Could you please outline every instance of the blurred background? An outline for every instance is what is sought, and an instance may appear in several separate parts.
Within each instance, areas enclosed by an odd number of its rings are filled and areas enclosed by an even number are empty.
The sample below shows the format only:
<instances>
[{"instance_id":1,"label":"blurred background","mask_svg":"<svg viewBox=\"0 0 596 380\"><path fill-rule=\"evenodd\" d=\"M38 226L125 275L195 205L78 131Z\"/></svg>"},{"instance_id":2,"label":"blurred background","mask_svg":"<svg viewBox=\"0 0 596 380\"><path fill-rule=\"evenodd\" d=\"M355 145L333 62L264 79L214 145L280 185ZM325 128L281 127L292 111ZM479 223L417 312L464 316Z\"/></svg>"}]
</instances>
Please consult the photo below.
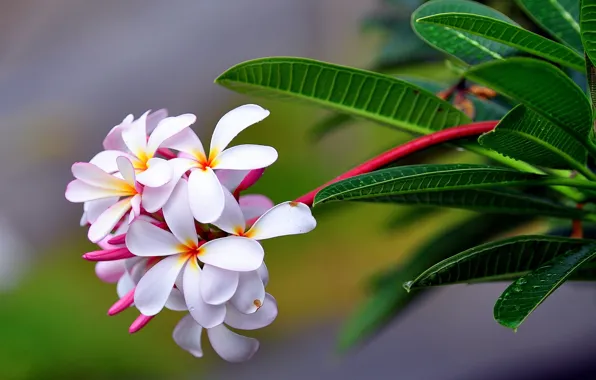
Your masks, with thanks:
<instances>
[{"instance_id":1,"label":"blurred background","mask_svg":"<svg viewBox=\"0 0 596 380\"><path fill-rule=\"evenodd\" d=\"M170 335L181 314L165 311L142 331L131 337L126 330L137 315L132 311L108 318L107 308L117 299L114 285L102 283L94 275L94 265L79 258L93 246L85 241L86 231L78 226L82 208L63 199L65 186L71 179L71 163L88 160L100 149L104 135L130 112L137 116L149 109L167 108L171 114L197 113L196 131L207 137L222 114L240 104L256 102L272 111L268 119L243 133L236 143L246 141L275 146L281 156L254 189L278 202L292 199L367 158L409 137L360 121L315 143L307 134L313 124L327 114L319 109L240 96L213 84L215 78L232 65L253 58L278 55L302 56L365 68L393 68L395 72L446 80L450 77L439 55L412 36L408 17L421 0L249 0L237 1L193 0L128 0L124 1L26 0L0 2L0 161L0 379L235 379L452 379L545 379L563 372L566 379L590 360L596 349L596 296L592 287L565 285L538 310L516 335L492 321L492 304L507 284L458 286L435 291L394 321L380 336L342 356L334 350L340 324L363 297L364 280L381 269L398 265L400 261L451 222L468 218L469 212L443 210L405 227L394 221L410 209L404 207L388 212L386 208L366 204L317 212L319 227L309 235L276 239L265 244L271 280L268 290L277 298L281 313L273 325L254 335L261 339L261 350L250 363L239 365L224 363L204 342L205 358L197 360L176 346ZM442 161L470 161L469 153L452 151ZM497 7L509 9L510 0L493 1Z\"/></svg>"}]
</instances>

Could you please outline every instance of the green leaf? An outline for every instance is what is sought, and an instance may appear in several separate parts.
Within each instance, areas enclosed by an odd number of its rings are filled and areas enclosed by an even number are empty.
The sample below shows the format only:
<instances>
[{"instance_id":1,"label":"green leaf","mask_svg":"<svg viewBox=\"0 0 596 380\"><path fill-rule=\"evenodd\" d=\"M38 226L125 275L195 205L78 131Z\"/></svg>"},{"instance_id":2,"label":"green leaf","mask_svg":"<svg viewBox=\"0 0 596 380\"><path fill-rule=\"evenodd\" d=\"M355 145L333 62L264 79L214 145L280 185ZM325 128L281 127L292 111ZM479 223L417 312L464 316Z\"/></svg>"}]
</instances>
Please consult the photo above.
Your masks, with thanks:
<instances>
[{"instance_id":1,"label":"green leaf","mask_svg":"<svg viewBox=\"0 0 596 380\"><path fill-rule=\"evenodd\" d=\"M592 62L596 62L596 0L581 0L580 29L582 43L586 54Z\"/></svg>"},{"instance_id":2,"label":"green leaf","mask_svg":"<svg viewBox=\"0 0 596 380\"><path fill-rule=\"evenodd\" d=\"M239 92L245 93L307 101L321 105L336 111L371 120L413 133L424 134L454 126L469 123L470 119L454 107L430 93L416 86L390 76L303 58L276 57L258 59L242 63L229 69L216 79L216 83Z\"/></svg>"},{"instance_id":3,"label":"green leaf","mask_svg":"<svg viewBox=\"0 0 596 380\"><path fill-rule=\"evenodd\" d=\"M453 56L465 63L472 65L496 59L501 59L516 52L514 48L468 33L437 25L416 23L417 19L437 14L452 12L472 13L486 16L501 20L508 23L515 24L511 19L491 8L475 2L466 0L435 0L423 5L412 14L412 26L414 30L422 39L435 48Z\"/></svg>"},{"instance_id":4,"label":"green leaf","mask_svg":"<svg viewBox=\"0 0 596 380\"><path fill-rule=\"evenodd\" d=\"M438 25L448 27L453 30L459 30L486 38L512 47L531 54L541 57L582 72L586 66L583 57L576 52L570 49L565 46L517 26L510 23L485 16L466 13L444 13L421 18L415 20L419 23Z\"/></svg>"},{"instance_id":5,"label":"green leaf","mask_svg":"<svg viewBox=\"0 0 596 380\"><path fill-rule=\"evenodd\" d=\"M494 130L483 135L479 139L480 145L494 150L509 157L527 162L534 165L560 169L571 169L584 170L587 156L587 152L583 145L567 132L523 105L519 105L509 112L501 121Z\"/></svg>"},{"instance_id":6,"label":"green leaf","mask_svg":"<svg viewBox=\"0 0 596 380\"><path fill-rule=\"evenodd\" d=\"M499 298L494 307L494 318L502 325L516 330L526 318L551 294L571 276L573 272L596 256L596 242L582 247L570 248L561 254L556 256L528 274L521 277L507 288Z\"/></svg>"},{"instance_id":7,"label":"green leaf","mask_svg":"<svg viewBox=\"0 0 596 380\"><path fill-rule=\"evenodd\" d=\"M465 73L466 77L520 102L566 131L577 139L582 145L587 146L592 126L592 116L589 102L583 91L560 70L549 63L527 58L510 58L503 60L490 62L473 67Z\"/></svg>"},{"instance_id":8,"label":"green leaf","mask_svg":"<svg viewBox=\"0 0 596 380\"><path fill-rule=\"evenodd\" d=\"M586 73L588 84L588 90L592 104L593 109L596 104L596 69L594 65L586 54Z\"/></svg>"},{"instance_id":9,"label":"green leaf","mask_svg":"<svg viewBox=\"0 0 596 380\"><path fill-rule=\"evenodd\" d=\"M473 95L467 95L466 97L473 103L475 111L474 120L475 122L482 121L499 120L508 113L509 109L503 106L492 100L481 99Z\"/></svg>"},{"instance_id":10,"label":"green leaf","mask_svg":"<svg viewBox=\"0 0 596 380\"><path fill-rule=\"evenodd\" d=\"M579 0L515 0L518 4L525 12L528 16L544 29L548 31L553 37L582 53L583 48L580 36L579 13Z\"/></svg>"},{"instance_id":11,"label":"green leaf","mask_svg":"<svg viewBox=\"0 0 596 380\"><path fill-rule=\"evenodd\" d=\"M371 295L353 312L342 327L338 344L341 351L362 343L379 332L406 309L426 294L426 291L406 292L402 287L403 283L414 276L435 263L482 242L491 237L511 230L529 221L533 216L516 218L512 221L509 217L479 214L464 221L449 225L435 237L431 239L420 248L408 256L407 261L375 277Z\"/></svg>"},{"instance_id":12,"label":"green leaf","mask_svg":"<svg viewBox=\"0 0 596 380\"><path fill-rule=\"evenodd\" d=\"M321 190L315 197L314 205L334 201L359 200L374 200L389 196L455 190L474 189L490 187L523 185L536 183L548 177L542 175L523 172L501 167L471 164L433 164L426 165L398 166L348 178L330 185Z\"/></svg>"},{"instance_id":13,"label":"green leaf","mask_svg":"<svg viewBox=\"0 0 596 380\"><path fill-rule=\"evenodd\" d=\"M541 235L520 236L480 245L457 254L434 265L426 270L413 280L403 285L407 290L435 286L449 285L459 283L482 282L522 275L538 268L552 259L563 255L570 250L580 248L594 243L594 240L574 239Z\"/></svg>"}]
</instances>

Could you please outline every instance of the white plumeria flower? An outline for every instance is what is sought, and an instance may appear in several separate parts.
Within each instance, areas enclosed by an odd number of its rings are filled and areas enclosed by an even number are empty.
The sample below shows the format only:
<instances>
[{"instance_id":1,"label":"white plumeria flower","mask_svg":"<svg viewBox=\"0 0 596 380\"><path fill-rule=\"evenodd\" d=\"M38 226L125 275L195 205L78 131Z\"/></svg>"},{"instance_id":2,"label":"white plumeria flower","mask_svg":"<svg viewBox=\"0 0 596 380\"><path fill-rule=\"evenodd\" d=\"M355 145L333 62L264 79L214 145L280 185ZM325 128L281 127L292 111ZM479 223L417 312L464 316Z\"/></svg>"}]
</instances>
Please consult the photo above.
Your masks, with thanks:
<instances>
[{"instance_id":1,"label":"white plumeria flower","mask_svg":"<svg viewBox=\"0 0 596 380\"><path fill-rule=\"evenodd\" d=\"M212 224L224 231L233 235L246 237L256 241L282 236L306 233L312 231L317 225L309 207L301 203L295 202L285 202L271 208L262 214L252 226L247 231L246 226L248 220L243 212L242 208L229 191L225 188L224 192L225 200L225 208L219 219ZM264 287L257 271L240 273L238 289L230 301L238 310L244 313L254 313L261 305L265 295Z\"/></svg>"},{"instance_id":2,"label":"white plumeria flower","mask_svg":"<svg viewBox=\"0 0 596 380\"><path fill-rule=\"evenodd\" d=\"M118 168L122 178L107 173L95 165L88 163L75 163L72 167L72 172L76 179L68 184L65 195L68 200L75 203L95 201L110 198L114 199L121 198L116 202L102 211L93 222L88 232L89 239L95 243L107 236L126 213L131 210L129 220L140 214L141 197L140 190L136 183L135 172L132 163L125 157L121 156L116 159Z\"/></svg>"},{"instance_id":3,"label":"white plumeria flower","mask_svg":"<svg viewBox=\"0 0 596 380\"><path fill-rule=\"evenodd\" d=\"M186 164L187 170L192 169L188 181L188 187L190 195L190 207L196 220L202 223L210 223L219 218L224 207L224 200L223 187L214 171L218 169L241 170L251 170L267 167L277 160L277 151L272 147L257 145L239 145L226 149L233 138L246 128L262 120L269 115L268 111L259 106L250 104L242 106L230 111L221 118L215 128L211 140L209 154L206 154L200 139L189 127L185 129L165 142L163 146L180 151L185 158L178 158Z\"/></svg>"},{"instance_id":4,"label":"white plumeria flower","mask_svg":"<svg viewBox=\"0 0 596 380\"><path fill-rule=\"evenodd\" d=\"M210 343L219 356L230 362L242 362L248 360L255 354L259 347L259 343L256 339L243 336L233 332L226 327L226 324L233 328L244 330L254 330L268 326L274 321L278 313L276 301L271 295L267 294L263 306L255 313L248 315L239 312L228 304L224 323L210 328L206 328ZM173 333L173 339L179 346L196 357L203 357L201 342L201 338L203 327L194 320L191 315L186 315L176 326Z\"/></svg>"},{"instance_id":5,"label":"white plumeria flower","mask_svg":"<svg viewBox=\"0 0 596 380\"><path fill-rule=\"evenodd\" d=\"M109 173L115 173L118 169L116 163L116 158L123 155L129 158L137 175L137 181L145 186L154 187L161 187L171 180L173 171L169 163L164 159L154 157L157 151L166 140L193 124L197 120L194 114L185 114L174 117L167 117L159 111L150 121L149 111L136 120L130 114L120 125L113 128L104 142L104 146L111 148L96 155L90 162ZM148 139L147 134L149 129L153 129Z\"/></svg>"},{"instance_id":6,"label":"white plumeria flower","mask_svg":"<svg viewBox=\"0 0 596 380\"><path fill-rule=\"evenodd\" d=\"M188 205L188 183L182 179L176 186L170 198L163 208L164 218L171 232L166 231L152 224L142 220L136 220L132 223L126 236L126 246L135 255L148 257L167 256L148 270L138 283L135 293L134 303L143 315L150 316L155 315L163 308L174 285L181 289L191 315L203 326L207 328L221 324L225 316L225 302L233 296L238 284L239 272L255 271L262 265L264 254L262 247L252 239L236 236L223 237L206 242L198 240L194 219ZM182 270L182 282L175 283ZM200 267L199 261L205 265Z\"/></svg>"}]
</instances>

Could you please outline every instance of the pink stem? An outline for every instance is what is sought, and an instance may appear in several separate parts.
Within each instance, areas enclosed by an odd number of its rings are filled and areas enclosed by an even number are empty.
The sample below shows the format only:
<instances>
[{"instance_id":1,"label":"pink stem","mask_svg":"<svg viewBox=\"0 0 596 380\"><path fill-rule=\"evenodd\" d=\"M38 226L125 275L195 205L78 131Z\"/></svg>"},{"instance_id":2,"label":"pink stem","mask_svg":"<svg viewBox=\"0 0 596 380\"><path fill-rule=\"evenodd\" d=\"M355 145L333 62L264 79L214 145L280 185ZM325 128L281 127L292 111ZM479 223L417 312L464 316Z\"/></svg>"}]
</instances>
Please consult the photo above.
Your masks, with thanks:
<instances>
[{"instance_id":1,"label":"pink stem","mask_svg":"<svg viewBox=\"0 0 596 380\"><path fill-rule=\"evenodd\" d=\"M135 288L134 288L130 291L115 303L112 305L108 311L108 316L113 316L125 310L133 304L134 300L134 296Z\"/></svg>"},{"instance_id":2,"label":"pink stem","mask_svg":"<svg viewBox=\"0 0 596 380\"><path fill-rule=\"evenodd\" d=\"M137 317L137 318L131 325L129 328L129 333L132 334L137 332L147 325L154 317L155 316L146 316L142 314Z\"/></svg>"},{"instance_id":3,"label":"pink stem","mask_svg":"<svg viewBox=\"0 0 596 380\"><path fill-rule=\"evenodd\" d=\"M124 244L125 242L126 234L122 234L114 237L109 240L108 239L108 244L113 245L117 245Z\"/></svg>"},{"instance_id":4,"label":"pink stem","mask_svg":"<svg viewBox=\"0 0 596 380\"><path fill-rule=\"evenodd\" d=\"M498 123L498 121L483 121L450 128L417 138L400 146L393 148L350 170L295 200L311 207L315 196L320 190L329 185L344 179L363 174L376 170L397 160L404 157L432 146L444 143L449 141L477 135L491 131Z\"/></svg>"}]
</instances>

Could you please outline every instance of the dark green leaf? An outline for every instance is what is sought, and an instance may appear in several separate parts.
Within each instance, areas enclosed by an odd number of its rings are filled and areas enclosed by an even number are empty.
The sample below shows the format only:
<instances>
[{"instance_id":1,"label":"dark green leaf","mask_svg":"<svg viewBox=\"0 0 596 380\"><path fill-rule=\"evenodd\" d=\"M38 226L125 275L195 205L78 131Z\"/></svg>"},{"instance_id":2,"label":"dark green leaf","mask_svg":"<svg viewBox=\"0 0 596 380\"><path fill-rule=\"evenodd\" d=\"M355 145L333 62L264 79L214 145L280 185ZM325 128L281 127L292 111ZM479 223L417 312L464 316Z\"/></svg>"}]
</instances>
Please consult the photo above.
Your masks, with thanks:
<instances>
[{"instance_id":1,"label":"dark green leaf","mask_svg":"<svg viewBox=\"0 0 596 380\"><path fill-rule=\"evenodd\" d=\"M579 16L579 0L516 0L518 4L526 13L531 18L539 25L550 33L555 38L573 48L579 52L583 51L580 35Z\"/></svg>"},{"instance_id":2,"label":"dark green leaf","mask_svg":"<svg viewBox=\"0 0 596 380\"><path fill-rule=\"evenodd\" d=\"M468 64L475 64L505 57L514 53L515 49L491 40L468 33L441 26L429 24L420 24L415 21L421 18L437 14L452 12L459 12L470 13L492 17L515 25L512 20L497 11L476 2L464 0L434 0L420 7L412 15L412 26L415 32L424 40L432 46L449 54Z\"/></svg>"},{"instance_id":3,"label":"dark green leaf","mask_svg":"<svg viewBox=\"0 0 596 380\"><path fill-rule=\"evenodd\" d=\"M391 232L401 228L403 228L415 223L419 222L430 217L434 217L441 212L441 209L435 207L415 206L409 207L400 207L400 210L391 215L387 224L387 230Z\"/></svg>"},{"instance_id":4,"label":"dark green leaf","mask_svg":"<svg viewBox=\"0 0 596 380\"><path fill-rule=\"evenodd\" d=\"M465 73L466 77L489 87L502 94L520 102L566 131L577 139L582 144L587 145L588 136L590 135L592 120L590 104L584 92L561 71L549 63L527 58L511 58L503 60L490 62L473 67Z\"/></svg>"},{"instance_id":5,"label":"dark green leaf","mask_svg":"<svg viewBox=\"0 0 596 380\"><path fill-rule=\"evenodd\" d=\"M475 112L474 121L482 121L499 120L508 113L509 109L503 106L492 100L481 99L473 95L467 95L467 98L473 103Z\"/></svg>"},{"instance_id":6,"label":"dark green leaf","mask_svg":"<svg viewBox=\"0 0 596 380\"><path fill-rule=\"evenodd\" d=\"M526 275L522 276L507 288L497 301L494 308L494 316L499 324L516 330L526 318L552 293L571 276L573 272L585 263L596 257L596 245L593 241L592 244L576 247L571 247Z\"/></svg>"},{"instance_id":7,"label":"dark green leaf","mask_svg":"<svg viewBox=\"0 0 596 380\"><path fill-rule=\"evenodd\" d=\"M580 24L581 38L586 54L593 63L596 62L596 0L581 0L581 7Z\"/></svg>"},{"instance_id":8,"label":"dark green leaf","mask_svg":"<svg viewBox=\"0 0 596 380\"><path fill-rule=\"evenodd\" d=\"M596 68L590 59L586 56L586 75L588 82L588 93L589 91L593 109L596 105Z\"/></svg>"},{"instance_id":9,"label":"dark green leaf","mask_svg":"<svg viewBox=\"0 0 596 380\"><path fill-rule=\"evenodd\" d=\"M585 66L584 58L576 52L570 49L565 46L517 26L491 17L466 13L454 13L450 13L438 14L417 19L418 23L438 25L447 27L453 30L458 30L480 36L512 47L520 50L552 61L579 71L583 71Z\"/></svg>"},{"instance_id":10,"label":"dark green leaf","mask_svg":"<svg viewBox=\"0 0 596 380\"><path fill-rule=\"evenodd\" d=\"M554 258L559 257L572 249L576 249L594 243L594 240L574 239L540 235L520 236L480 245L457 254L430 267L413 280L403 285L408 290L412 289L461 283L480 282L519 276L536 269Z\"/></svg>"},{"instance_id":11,"label":"dark green leaf","mask_svg":"<svg viewBox=\"0 0 596 380\"><path fill-rule=\"evenodd\" d=\"M231 68L217 78L215 82L239 92L281 98L288 98L312 102L329 108L336 111L371 120L413 133L424 134L454 126L469 123L470 119L448 103L421 88L387 75L301 58L277 57L258 59L242 63Z\"/></svg>"},{"instance_id":12,"label":"dark green leaf","mask_svg":"<svg viewBox=\"0 0 596 380\"><path fill-rule=\"evenodd\" d=\"M507 114L501 121L494 130L481 136L479 141L482 146L492 149L507 156L539 166L563 169L576 169L583 170L586 162L587 151L577 140L566 131L524 106L520 104Z\"/></svg>"}]
</instances>

